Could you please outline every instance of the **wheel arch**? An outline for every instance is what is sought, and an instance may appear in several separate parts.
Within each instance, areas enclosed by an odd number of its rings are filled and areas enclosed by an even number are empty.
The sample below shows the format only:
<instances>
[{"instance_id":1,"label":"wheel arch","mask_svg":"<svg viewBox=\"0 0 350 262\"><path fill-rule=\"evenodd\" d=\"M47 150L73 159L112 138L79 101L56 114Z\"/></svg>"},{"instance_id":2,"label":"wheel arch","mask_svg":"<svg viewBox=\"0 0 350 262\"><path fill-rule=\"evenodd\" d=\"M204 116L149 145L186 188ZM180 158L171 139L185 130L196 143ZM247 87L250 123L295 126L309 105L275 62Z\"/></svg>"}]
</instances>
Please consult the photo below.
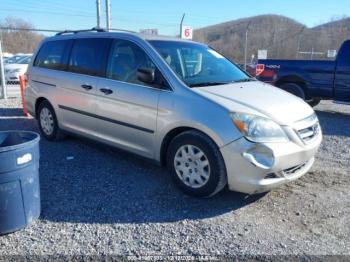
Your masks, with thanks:
<instances>
[{"instance_id":1,"label":"wheel arch","mask_svg":"<svg viewBox=\"0 0 350 262\"><path fill-rule=\"evenodd\" d=\"M280 87L284 84L291 83L299 85L302 89L305 95L305 98L309 98L308 90L306 81L304 79L297 75L287 75L282 77L276 81L275 86Z\"/></svg>"},{"instance_id":2,"label":"wheel arch","mask_svg":"<svg viewBox=\"0 0 350 262\"><path fill-rule=\"evenodd\" d=\"M39 106L43 101L47 101L51 104L49 100L47 98L43 97L40 97L36 99L35 104L35 119L36 117L37 119Z\"/></svg>"},{"instance_id":3,"label":"wheel arch","mask_svg":"<svg viewBox=\"0 0 350 262\"><path fill-rule=\"evenodd\" d=\"M165 166L166 164L166 156L168 148L172 140L178 135L184 132L192 130L203 134L208 137L216 144L217 144L215 140L208 133L204 132L203 131L193 127L187 126L178 126L180 127L176 127L167 132L162 141L160 149L160 162L161 166Z\"/></svg>"}]
</instances>

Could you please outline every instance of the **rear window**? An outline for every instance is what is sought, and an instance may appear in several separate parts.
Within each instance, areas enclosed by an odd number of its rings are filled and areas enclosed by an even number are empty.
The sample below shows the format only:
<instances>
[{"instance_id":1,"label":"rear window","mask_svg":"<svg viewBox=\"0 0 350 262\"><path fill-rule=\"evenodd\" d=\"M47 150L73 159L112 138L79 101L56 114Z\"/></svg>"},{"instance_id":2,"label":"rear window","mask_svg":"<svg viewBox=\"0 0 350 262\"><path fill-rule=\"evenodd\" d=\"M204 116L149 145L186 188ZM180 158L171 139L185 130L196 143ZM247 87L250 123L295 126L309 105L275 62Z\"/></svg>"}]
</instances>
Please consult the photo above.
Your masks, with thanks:
<instances>
[{"instance_id":1,"label":"rear window","mask_svg":"<svg viewBox=\"0 0 350 262\"><path fill-rule=\"evenodd\" d=\"M69 66L69 71L77 73L95 76L102 76L104 73L104 65L107 58L108 45L111 41L109 39L93 38L86 39L76 39L74 42L70 57Z\"/></svg>"},{"instance_id":2,"label":"rear window","mask_svg":"<svg viewBox=\"0 0 350 262\"><path fill-rule=\"evenodd\" d=\"M40 49L40 50L35 60L34 65L34 66L51 69L60 70L64 70L67 66L67 56L68 58L67 52L68 54L69 41L65 40L60 40L56 41L53 41L45 42Z\"/></svg>"}]
</instances>

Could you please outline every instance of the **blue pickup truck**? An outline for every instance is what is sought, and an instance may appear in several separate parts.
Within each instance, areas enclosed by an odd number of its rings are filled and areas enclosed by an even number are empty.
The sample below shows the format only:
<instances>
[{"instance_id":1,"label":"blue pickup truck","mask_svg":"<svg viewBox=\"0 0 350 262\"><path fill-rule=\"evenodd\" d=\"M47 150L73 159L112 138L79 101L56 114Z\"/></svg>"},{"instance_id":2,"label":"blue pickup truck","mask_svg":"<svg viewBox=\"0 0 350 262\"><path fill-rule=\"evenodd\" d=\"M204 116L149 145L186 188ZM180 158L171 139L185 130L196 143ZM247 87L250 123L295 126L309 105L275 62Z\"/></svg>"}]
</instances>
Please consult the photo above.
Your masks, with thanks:
<instances>
[{"instance_id":1,"label":"blue pickup truck","mask_svg":"<svg viewBox=\"0 0 350 262\"><path fill-rule=\"evenodd\" d=\"M322 100L333 100L342 103L350 103L350 40L346 40L342 45L335 61L296 60L259 60L256 66L256 77L261 81L270 83L295 95L302 98L313 106L317 105Z\"/></svg>"}]
</instances>

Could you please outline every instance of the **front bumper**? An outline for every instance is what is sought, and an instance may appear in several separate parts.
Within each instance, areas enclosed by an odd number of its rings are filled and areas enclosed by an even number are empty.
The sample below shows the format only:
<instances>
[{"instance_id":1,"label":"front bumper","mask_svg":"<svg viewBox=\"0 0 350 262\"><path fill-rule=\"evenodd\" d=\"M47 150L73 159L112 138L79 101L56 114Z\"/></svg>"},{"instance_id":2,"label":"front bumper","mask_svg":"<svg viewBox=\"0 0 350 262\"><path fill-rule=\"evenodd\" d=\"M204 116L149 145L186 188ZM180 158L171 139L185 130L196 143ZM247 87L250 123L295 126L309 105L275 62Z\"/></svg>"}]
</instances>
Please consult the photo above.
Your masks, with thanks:
<instances>
[{"instance_id":1,"label":"front bumper","mask_svg":"<svg viewBox=\"0 0 350 262\"><path fill-rule=\"evenodd\" d=\"M297 143L292 140L288 142L280 143L254 143L242 138L231 143L221 148L221 152L225 162L227 171L228 185L230 190L251 194L266 192L278 187L289 182L297 179L307 173L311 167L314 161L314 157L319 147L322 140L322 135L320 132L309 144ZM257 158L251 156L255 154ZM259 159L259 155L264 156L262 157Z\"/></svg>"},{"instance_id":2,"label":"front bumper","mask_svg":"<svg viewBox=\"0 0 350 262\"><path fill-rule=\"evenodd\" d=\"M19 82L19 79L20 73L16 72L12 73L8 72L7 74L6 72L5 78L7 82Z\"/></svg>"}]
</instances>

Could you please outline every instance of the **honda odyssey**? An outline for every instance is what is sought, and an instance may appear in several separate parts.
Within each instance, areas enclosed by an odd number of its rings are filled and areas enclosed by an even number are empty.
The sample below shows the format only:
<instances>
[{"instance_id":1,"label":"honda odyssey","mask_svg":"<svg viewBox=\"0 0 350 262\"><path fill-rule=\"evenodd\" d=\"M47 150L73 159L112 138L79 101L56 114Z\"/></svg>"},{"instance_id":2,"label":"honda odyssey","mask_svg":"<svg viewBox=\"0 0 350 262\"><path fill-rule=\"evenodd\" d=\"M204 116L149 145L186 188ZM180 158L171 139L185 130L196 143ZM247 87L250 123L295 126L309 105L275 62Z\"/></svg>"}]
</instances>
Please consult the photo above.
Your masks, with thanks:
<instances>
[{"instance_id":1,"label":"honda odyssey","mask_svg":"<svg viewBox=\"0 0 350 262\"><path fill-rule=\"evenodd\" d=\"M268 191L303 176L313 165L315 155L322 139L321 131L317 117L311 107L299 98L273 86L257 81L219 53L206 45L185 40L126 32L65 31L42 41L28 68L25 98L29 112L36 117L42 135L51 142L62 139L65 133L74 133L154 160L167 167L175 183L186 193L197 196L212 196L227 186L231 190L252 194Z\"/></svg>"}]
</instances>

